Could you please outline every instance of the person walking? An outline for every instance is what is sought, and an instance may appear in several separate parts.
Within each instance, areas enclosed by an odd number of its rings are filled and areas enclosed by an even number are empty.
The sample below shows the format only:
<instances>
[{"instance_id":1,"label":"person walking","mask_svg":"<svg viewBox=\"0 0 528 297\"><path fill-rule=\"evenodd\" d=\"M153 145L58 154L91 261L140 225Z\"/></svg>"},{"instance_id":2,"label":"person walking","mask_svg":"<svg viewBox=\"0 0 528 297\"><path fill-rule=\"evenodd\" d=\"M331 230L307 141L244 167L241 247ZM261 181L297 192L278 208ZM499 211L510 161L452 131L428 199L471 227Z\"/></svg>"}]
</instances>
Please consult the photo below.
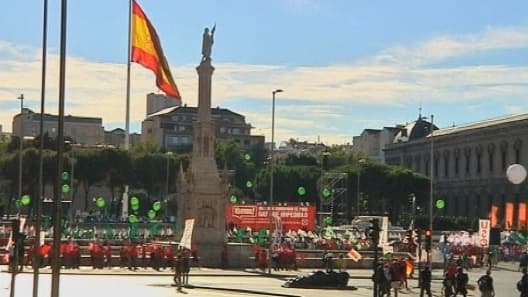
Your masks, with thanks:
<instances>
[{"instance_id":1,"label":"person walking","mask_svg":"<svg viewBox=\"0 0 528 297\"><path fill-rule=\"evenodd\" d=\"M428 266L424 266L426 267L421 271L420 272L420 297L424 297L424 292L426 293L428 297L432 297L431 288L431 282L432 276L431 271L430 271Z\"/></svg>"},{"instance_id":2,"label":"person walking","mask_svg":"<svg viewBox=\"0 0 528 297\"><path fill-rule=\"evenodd\" d=\"M456 272L455 279L455 291L456 289L454 296L456 297L461 292L462 296L467 297L467 290L466 286L468 283L468 277L467 273L464 273L462 267L458 267L457 274Z\"/></svg>"},{"instance_id":3,"label":"person walking","mask_svg":"<svg viewBox=\"0 0 528 297\"><path fill-rule=\"evenodd\" d=\"M481 297L494 297L495 293L493 283L493 279L491 276L491 270L487 269L486 274L480 277L477 282L479 289L481 292Z\"/></svg>"},{"instance_id":4,"label":"person walking","mask_svg":"<svg viewBox=\"0 0 528 297\"><path fill-rule=\"evenodd\" d=\"M178 253L174 262L174 269L175 273L173 279L178 291L182 291L182 273L183 269L182 264L182 257L181 253Z\"/></svg>"},{"instance_id":5,"label":"person walking","mask_svg":"<svg viewBox=\"0 0 528 297\"><path fill-rule=\"evenodd\" d=\"M521 291L520 297L528 297L528 279L527 268L523 268L522 272L523 274L522 278L517 283L517 288L520 293Z\"/></svg>"},{"instance_id":6,"label":"person walking","mask_svg":"<svg viewBox=\"0 0 528 297\"><path fill-rule=\"evenodd\" d=\"M454 285L455 281L454 278L454 274L447 272L446 272L442 283L443 285L443 289L444 297L449 297L453 296L454 292Z\"/></svg>"},{"instance_id":7,"label":"person walking","mask_svg":"<svg viewBox=\"0 0 528 297\"><path fill-rule=\"evenodd\" d=\"M190 269L190 263L189 250L185 250L183 251L182 262L182 278L183 286L187 286L188 285Z\"/></svg>"}]
</instances>

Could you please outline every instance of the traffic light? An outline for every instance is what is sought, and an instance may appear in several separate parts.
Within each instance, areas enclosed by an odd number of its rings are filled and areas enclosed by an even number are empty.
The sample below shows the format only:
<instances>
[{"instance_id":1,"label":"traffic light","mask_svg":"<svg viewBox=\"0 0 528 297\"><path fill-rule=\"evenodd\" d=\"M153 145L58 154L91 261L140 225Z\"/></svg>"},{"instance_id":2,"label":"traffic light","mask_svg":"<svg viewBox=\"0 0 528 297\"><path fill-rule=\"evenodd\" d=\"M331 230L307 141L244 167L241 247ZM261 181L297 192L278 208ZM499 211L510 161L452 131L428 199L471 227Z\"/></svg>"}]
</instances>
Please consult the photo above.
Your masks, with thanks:
<instances>
[{"instance_id":1,"label":"traffic light","mask_svg":"<svg viewBox=\"0 0 528 297\"><path fill-rule=\"evenodd\" d=\"M408 243L413 243L414 236L413 235L413 231L414 230L410 229L406 231L406 236L405 238Z\"/></svg>"},{"instance_id":2,"label":"traffic light","mask_svg":"<svg viewBox=\"0 0 528 297\"><path fill-rule=\"evenodd\" d=\"M430 229L426 229L425 232L425 248L427 252L429 252L431 251L432 243L432 231Z\"/></svg>"},{"instance_id":3,"label":"traffic light","mask_svg":"<svg viewBox=\"0 0 528 297\"><path fill-rule=\"evenodd\" d=\"M64 170L61 174L61 189L62 193L66 194L70 192L70 176L69 172L65 171Z\"/></svg>"},{"instance_id":4,"label":"traffic light","mask_svg":"<svg viewBox=\"0 0 528 297\"><path fill-rule=\"evenodd\" d=\"M367 237L371 239L375 247L377 247L379 243L379 234L381 230L379 226L379 219L371 219L370 221L370 225L367 230Z\"/></svg>"}]
</instances>

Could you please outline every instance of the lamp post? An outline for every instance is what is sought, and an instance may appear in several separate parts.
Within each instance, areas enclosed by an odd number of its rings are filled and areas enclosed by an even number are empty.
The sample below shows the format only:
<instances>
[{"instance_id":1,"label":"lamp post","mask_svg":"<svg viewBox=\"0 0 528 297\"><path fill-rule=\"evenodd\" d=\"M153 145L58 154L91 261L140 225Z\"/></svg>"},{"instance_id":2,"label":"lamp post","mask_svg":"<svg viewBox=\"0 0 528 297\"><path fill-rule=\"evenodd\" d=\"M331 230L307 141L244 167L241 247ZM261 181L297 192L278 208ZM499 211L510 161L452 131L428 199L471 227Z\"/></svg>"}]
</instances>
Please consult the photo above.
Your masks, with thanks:
<instances>
[{"instance_id":1,"label":"lamp post","mask_svg":"<svg viewBox=\"0 0 528 297\"><path fill-rule=\"evenodd\" d=\"M276 94L284 91L281 89L277 89L272 92L272 117L271 140L271 162L270 185L270 191L268 204L269 204L270 230L270 238L273 239L272 234L272 228L273 230L272 221L273 195L274 185L274 167L275 163L274 156L274 146L275 148L274 140L274 136L275 114L275 102ZM268 255L268 274L271 274L271 255L273 243L273 240L270 240L270 243Z\"/></svg>"},{"instance_id":2,"label":"lamp post","mask_svg":"<svg viewBox=\"0 0 528 297\"><path fill-rule=\"evenodd\" d=\"M433 189L434 181L434 164L435 166L434 157L434 136L433 138L434 130L434 115L431 115L430 132L431 137L430 154L431 163L430 170L430 185L429 218L429 229L433 231L433 193L434 187Z\"/></svg>"},{"instance_id":3,"label":"lamp post","mask_svg":"<svg viewBox=\"0 0 528 297\"><path fill-rule=\"evenodd\" d=\"M24 94L22 94L16 99L20 100L20 125L19 146L19 165L18 186L18 193L17 200L21 198L22 194L22 181L23 159L23 153L24 131L24 119L23 110Z\"/></svg>"},{"instance_id":4,"label":"lamp post","mask_svg":"<svg viewBox=\"0 0 528 297\"><path fill-rule=\"evenodd\" d=\"M429 216L429 229L432 233L433 227L433 193L434 187L433 189L434 181L434 166L435 168L434 155L434 115L431 115L430 132L431 137L430 154L431 163L430 170L430 183ZM432 270L432 261L430 261L431 257L430 258L430 253L428 250L427 255L429 269Z\"/></svg>"},{"instance_id":5,"label":"lamp post","mask_svg":"<svg viewBox=\"0 0 528 297\"><path fill-rule=\"evenodd\" d=\"M358 162L358 170L357 181L357 185L356 212L356 217L359 217L360 213L360 190L361 172L361 166L364 162L366 160L362 159L359 159Z\"/></svg>"}]
</instances>

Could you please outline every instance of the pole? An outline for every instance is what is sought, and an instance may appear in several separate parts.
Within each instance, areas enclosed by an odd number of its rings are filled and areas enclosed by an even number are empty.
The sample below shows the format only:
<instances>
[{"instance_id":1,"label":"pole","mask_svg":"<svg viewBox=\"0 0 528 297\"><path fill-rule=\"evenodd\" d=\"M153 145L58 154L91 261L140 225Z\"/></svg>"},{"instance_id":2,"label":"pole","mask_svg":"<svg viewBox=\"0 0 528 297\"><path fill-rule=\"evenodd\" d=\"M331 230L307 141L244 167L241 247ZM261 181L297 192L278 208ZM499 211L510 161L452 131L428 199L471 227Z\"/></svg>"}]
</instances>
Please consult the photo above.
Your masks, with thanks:
<instances>
[{"instance_id":1,"label":"pole","mask_svg":"<svg viewBox=\"0 0 528 297\"><path fill-rule=\"evenodd\" d=\"M22 93L17 99L21 100L20 101L20 113L21 113L20 117L21 121L20 122L19 153L19 160L18 191L18 195L17 200L21 198L22 196L22 179L23 173L22 175L23 165L23 153L24 131L24 123L23 106L24 96ZM18 213L17 217L21 216L20 215L20 211L16 212Z\"/></svg>"},{"instance_id":2,"label":"pole","mask_svg":"<svg viewBox=\"0 0 528 297\"><path fill-rule=\"evenodd\" d=\"M129 150L130 116L130 86L131 64L131 49L132 29L131 31L132 25L132 0L129 0L129 5L128 24L129 22L128 31L128 46L127 50L128 54L127 61L127 66L126 89L126 110L125 129L125 133L124 146L125 150Z\"/></svg>"},{"instance_id":3,"label":"pole","mask_svg":"<svg viewBox=\"0 0 528 297\"><path fill-rule=\"evenodd\" d=\"M361 169L362 159L358 160L358 168L357 185L357 189L356 208L356 216L359 217L360 213L360 198L361 194L360 189L361 173Z\"/></svg>"},{"instance_id":4,"label":"pole","mask_svg":"<svg viewBox=\"0 0 528 297\"><path fill-rule=\"evenodd\" d=\"M63 163L64 137L64 116L65 94L66 48L66 44L67 14L67 0L61 0L61 22L60 45L59 79L59 112L58 117L57 156L57 165L56 188L53 206L53 247L52 259L51 292L50 297L58 297L59 295L60 267L61 268L59 255L60 251L61 231L61 193L61 174Z\"/></svg>"},{"instance_id":5,"label":"pole","mask_svg":"<svg viewBox=\"0 0 528 297\"><path fill-rule=\"evenodd\" d=\"M431 161L430 172L430 188L429 211L429 228L432 233L433 227L433 199L434 171L435 164L434 159L434 115L431 115L431 136L430 157ZM431 272L432 270L432 264L430 260L430 252L428 252L427 255L427 259Z\"/></svg>"},{"instance_id":6,"label":"pole","mask_svg":"<svg viewBox=\"0 0 528 297\"><path fill-rule=\"evenodd\" d=\"M131 72L131 59L132 51L131 53L132 25L132 0L129 0L128 27L128 46L127 50L128 54L127 61L126 91L126 110L125 131L124 146L125 150L129 150L130 116L130 80ZM128 215L128 192L129 186L126 184L124 187L124 191L122 199L122 208L121 212L122 218L126 218Z\"/></svg>"},{"instance_id":7,"label":"pole","mask_svg":"<svg viewBox=\"0 0 528 297\"><path fill-rule=\"evenodd\" d=\"M43 178L43 151L45 139L44 138L44 121L43 121L45 110L45 93L46 77L47 55L47 22L48 0L44 0L43 15L43 27L42 42L43 46L42 51L42 61L41 84L41 109L39 123L39 133L40 137L39 150L39 194L35 202L35 238L33 250L34 251L32 260L33 268L33 286L32 297L38 297L40 258L38 252L40 248L41 217L42 215L42 200L44 195Z\"/></svg>"},{"instance_id":8,"label":"pole","mask_svg":"<svg viewBox=\"0 0 528 297\"><path fill-rule=\"evenodd\" d=\"M269 207L270 231L270 238L272 239L273 237L272 233L273 225L272 219L274 187L274 168L275 170L274 149L275 146L274 141L275 113L275 103L276 93L283 92L283 89L277 89L272 92L272 117L271 140L271 165L270 182ZM273 241L271 239L268 252L268 274L271 274L271 257Z\"/></svg>"}]
</instances>

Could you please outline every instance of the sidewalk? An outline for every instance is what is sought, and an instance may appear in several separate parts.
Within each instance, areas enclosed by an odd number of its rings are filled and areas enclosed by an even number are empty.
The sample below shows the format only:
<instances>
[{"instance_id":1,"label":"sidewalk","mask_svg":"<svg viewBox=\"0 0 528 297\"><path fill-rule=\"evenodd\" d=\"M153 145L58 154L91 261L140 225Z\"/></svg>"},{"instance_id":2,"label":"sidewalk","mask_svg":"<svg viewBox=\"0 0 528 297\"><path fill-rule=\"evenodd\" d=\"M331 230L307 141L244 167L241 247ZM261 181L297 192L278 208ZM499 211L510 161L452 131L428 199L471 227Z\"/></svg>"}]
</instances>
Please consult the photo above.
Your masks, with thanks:
<instances>
[{"instance_id":1,"label":"sidewalk","mask_svg":"<svg viewBox=\"0 0 528 297\"><path fill-rule=\"evenodd\" d=\"M264 271L255 268L237 269L229 269L207 268L202 267L198 268L192 267L190 272L190 276L220 277L228 276L235 277L269 277L283 279L296 277L301 275L305 275L320 269L307 269L271 271L271 274L268 274L268 270ZM171 276L175 273L170 269L157 271L151 268L139 268L135 271L128 270L127 268L116 267L100 269L94 269L91 267L84 266L79 269L61 269L60 273L64 275L99 275L148 276ZM369 269L347 269L351 279L370 279L373 272ZM442 279L442 270L433 270L433 279ZM51 274L51 269L49 266L38 270L42 274ZM23 274L33 274L33 269L29 267L24 267ZM2 272L7 272L7 267L3 266ZM418 274L416 270L415 275Z\"/></svg>"}]
</instances>

